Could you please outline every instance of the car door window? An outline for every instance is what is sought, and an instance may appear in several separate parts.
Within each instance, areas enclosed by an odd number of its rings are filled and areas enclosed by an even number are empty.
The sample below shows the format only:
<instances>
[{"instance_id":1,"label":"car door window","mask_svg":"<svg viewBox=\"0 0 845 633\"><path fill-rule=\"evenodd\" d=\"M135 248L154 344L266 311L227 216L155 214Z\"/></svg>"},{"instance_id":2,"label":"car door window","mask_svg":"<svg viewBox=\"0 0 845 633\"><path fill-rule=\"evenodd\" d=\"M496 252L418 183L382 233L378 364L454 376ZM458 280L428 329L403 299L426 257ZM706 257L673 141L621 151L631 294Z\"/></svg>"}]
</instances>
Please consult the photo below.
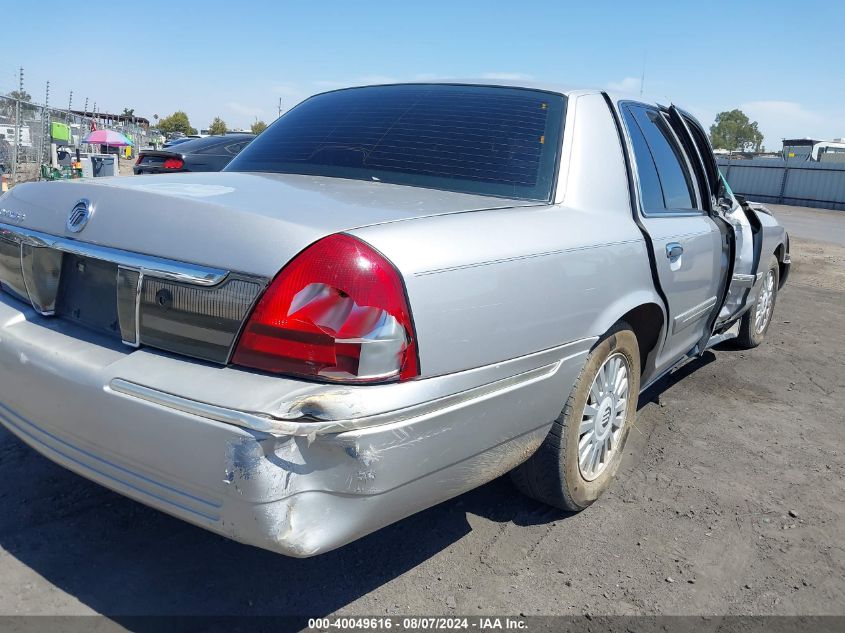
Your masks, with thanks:
<instances>
[{"instance_id":1,"label":"car door window","mask_svg":"<svg viewBox=\"0 0 845 633\"><path fill-rule=\"evenodd\" d=\"M645 138L629 110L626 107L623 111L631 140L635 162L637 167L641 204L646 212L655 212L664 209L664 199L658 173Z\"/></svg>"},{"instance_id":2,"label":"car door window","mask_svg":"<svg viewBox=\"0 0 845 633\"><path fill-rule=\"evenodd\" d=\"M701 154L692 131L676 110L667 112L661 112L663 120L671 129L675 138L687 160L688 171L693 177L697 203L696 207L703 210L710 208L707 204L710 185L705 169L704 158Z\"/></svg>"},{"instance_id":3,"label":"car door window","mask_svg":"<svg viewBox=\"0 0 845 633\"><path fill-rule=\"evenodd\" d=\"M684 155L678 146L666 121L657 109L630 105L624 108L624 115L631 138L640 179L643 180L642 170L646 173L646 181L641 183L643 208L648 213L661 213L697 209L697 200ZM657 173L662 201L658 204L657 196L652 193L646 194L645 189L653 187L652 171Z\"/></svg>"},{"instance_id":4,"label":"car door window","mask_svg":"<svg viewBox=\"0 0 845 633\"><path fill-rule=\"evenodd\" d=\"M710 181L711 194L717 198L723 197L723 192L722 187L723 181L719 172L711 146L704 132L698 123L686 116L684 118L693 140L705 164L705 169L708 173L708 178ZM711 181L718 175L718 178L716 182Z\"/></svg>"}]
</instances>

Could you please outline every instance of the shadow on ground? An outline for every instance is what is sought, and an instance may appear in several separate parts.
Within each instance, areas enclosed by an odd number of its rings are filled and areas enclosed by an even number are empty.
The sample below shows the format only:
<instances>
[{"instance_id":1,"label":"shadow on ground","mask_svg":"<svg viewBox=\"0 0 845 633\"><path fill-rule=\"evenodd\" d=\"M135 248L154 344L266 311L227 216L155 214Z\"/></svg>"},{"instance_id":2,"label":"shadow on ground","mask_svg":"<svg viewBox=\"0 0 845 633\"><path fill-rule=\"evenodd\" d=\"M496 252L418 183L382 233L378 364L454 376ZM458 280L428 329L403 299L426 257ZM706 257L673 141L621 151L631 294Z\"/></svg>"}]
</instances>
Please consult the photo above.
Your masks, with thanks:
<instances>
[{"instance_id":1,"label":"shadow on ground","mask_svg":"<svg viewBox=\"0 0 845 633\"><path fill-rule=\"evenodd\" d=\"M661 395L670 389L676 384L697 371L705 367L715 361L716 357L713 352L708 350L701 355L690 360L675 370L663 377L654 384L640 394L638 402L638 411L642 409L650 403L659 404ZM723 343L714 349L730 352L736 349L728 343Z\"/></svg>"}]
</instances>

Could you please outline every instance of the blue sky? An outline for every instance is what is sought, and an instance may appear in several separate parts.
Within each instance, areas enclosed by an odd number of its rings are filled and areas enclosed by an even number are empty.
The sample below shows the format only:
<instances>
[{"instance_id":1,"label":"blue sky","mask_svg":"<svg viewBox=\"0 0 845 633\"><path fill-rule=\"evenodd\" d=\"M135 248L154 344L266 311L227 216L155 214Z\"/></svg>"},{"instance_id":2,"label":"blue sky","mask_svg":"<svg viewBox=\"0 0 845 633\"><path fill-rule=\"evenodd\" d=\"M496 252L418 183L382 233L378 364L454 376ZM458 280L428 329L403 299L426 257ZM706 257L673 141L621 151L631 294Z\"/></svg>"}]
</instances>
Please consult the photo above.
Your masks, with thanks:
<instances>
[{"instance_id":1,"label":"blue sky","mask_svg":"<svg viewBox=\"0 0 845 633\"><path fill-rule=\"evenodd\" d=\"M220 1L186 2L150 0L111 3L110 8L91 11L69 2L16 2L2 10L5 24L0 35L0 93L15 89L18 66L25 68L25 86L37 102L43 102L45 82L51 81L51 103L66 107L69 91L74 91L74 107L81 108L86 97L101 110L117 112L128 106L146 118L184 109L195 127L205 127L219 114L231 127L247 126L257 117L269 122L275 118L280 97L285 109L310 94L343 85L442 78L523 78L575 86L623 89L638 94L645 59L645 94L663 102L673 101L696 114L708 127L717 112L739 107L759 123L769 149L778 149L783 136L845 137L845 67L840 29L845 22L845 3L839 0L656 2L475 1L283 0L276 2ZM85 42L110 41L110 53L91 54ZM67 14L68 32L45 26L61 24Z\"/></svg>"}]
</instances>

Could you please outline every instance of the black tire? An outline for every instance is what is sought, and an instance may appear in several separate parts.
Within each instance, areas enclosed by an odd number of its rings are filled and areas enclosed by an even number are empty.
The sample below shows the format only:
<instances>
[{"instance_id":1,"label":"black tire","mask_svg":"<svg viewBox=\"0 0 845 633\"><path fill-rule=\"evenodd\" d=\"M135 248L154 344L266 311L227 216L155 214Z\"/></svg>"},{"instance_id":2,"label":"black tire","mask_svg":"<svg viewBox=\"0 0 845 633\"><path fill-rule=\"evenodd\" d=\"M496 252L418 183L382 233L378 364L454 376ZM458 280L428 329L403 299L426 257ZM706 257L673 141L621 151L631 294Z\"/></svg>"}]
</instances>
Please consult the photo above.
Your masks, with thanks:
<instances>
[{"instance_id":1,"label":"black tire","mask_svg":"<svg viewBox=\"0 0 845 633\"><path fill-rule=\"evenodd\" d=\"M779 263L775 256L771 256L768 263L768 267L765 271L765 276L753 305L741 318L739 333L736 343L739 348L750 349L758 346L765 340L765 336L771 323L777 296L779 281ZM768 275L771 275L772 287L770 300L765 318L762 327L758 327L757 318L758 309L763 298Z\"/></svg>"},{"instance_id":2,"label":"black tire","mask_svg":"<svg viewBox=\"0 0 845 633\"><path fill-rule=\"evenodd\" d=\"M580 511L595 502L612 481L620 463L627 434L635 418L640 384L640 357L637 338L627 323L619 322L596 345L590 353L561 413L554 422L548 435L535 453L525 462L511 472L512 480L518 489L531 498L568 511ZM629 395L620 436L612 455L601 473L591 481L583 477L579 463L580 426L593 382L604 363L618 352L626 358L628 367Z\"/></svg>"}]
</instances>

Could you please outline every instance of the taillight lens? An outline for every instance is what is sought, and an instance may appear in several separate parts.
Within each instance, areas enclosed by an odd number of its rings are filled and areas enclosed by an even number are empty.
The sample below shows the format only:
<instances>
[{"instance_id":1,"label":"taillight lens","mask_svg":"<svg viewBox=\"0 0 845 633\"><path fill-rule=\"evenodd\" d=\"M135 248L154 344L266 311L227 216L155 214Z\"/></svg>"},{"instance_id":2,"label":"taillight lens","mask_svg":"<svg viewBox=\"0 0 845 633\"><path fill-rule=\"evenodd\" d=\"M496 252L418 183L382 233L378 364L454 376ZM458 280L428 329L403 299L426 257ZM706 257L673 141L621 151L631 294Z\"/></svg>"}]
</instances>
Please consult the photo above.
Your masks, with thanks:
<instances>
[{"instance_id":1,"label":"taillight lens","mask_svg":"<svg viewBox=\"0 0 845 633\"><path fill-rule=\"evenodd\" d=\"M137 160L136 158L135 166L140 165L144 157L144 155L143 154L139 154Z\"/></svg>"},{"instance_id":2,"label":"taillight lens","mask_svg":"<svg viewBox=\"0 0 845 633\"><path fill-rule=\"evenodd\" d=\"M183 168L184 164L183 160L179 158L169 158L164 161L163 166L164 169L179 169Z\"/></svg>"},{"instance_id":3,"label":"taillight lens","mask_svg":"<svg viewBox=\"0 0 845 633\"><path fill-rule=\"evenodd\" d=\"M235 364L271 372L345 382L372 382L412 378L419 375L414 331L402 281L394 266L370 246L348 235L336 234L320 240L294 258L277 276L260 300L244 329L232 360Z\"/></svg>"}]
</instances>

